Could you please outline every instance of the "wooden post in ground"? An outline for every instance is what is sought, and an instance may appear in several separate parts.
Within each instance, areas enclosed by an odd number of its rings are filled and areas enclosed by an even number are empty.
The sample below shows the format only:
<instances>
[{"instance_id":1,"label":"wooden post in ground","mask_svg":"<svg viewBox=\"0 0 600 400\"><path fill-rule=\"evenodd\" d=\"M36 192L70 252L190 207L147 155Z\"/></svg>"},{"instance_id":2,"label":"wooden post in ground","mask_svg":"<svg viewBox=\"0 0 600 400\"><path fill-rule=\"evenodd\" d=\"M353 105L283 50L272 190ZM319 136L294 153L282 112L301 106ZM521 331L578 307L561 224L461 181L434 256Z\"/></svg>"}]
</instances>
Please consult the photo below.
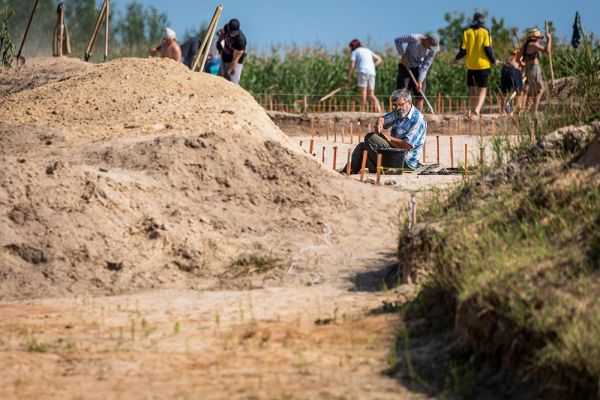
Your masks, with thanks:
<instances>
[{"instance_id":1,"label":"wooden post in ground","mask_svg":"<svg viewBox=\"0 0 600 400\"><path fill-rule=\"evenodd\" d=\"M381 184L381 169L382 157L382 153L378 153L377 155L376 174L377 172L376 184L379 185Z\"/></svg>"},{"instance_id":2,"label":"wooden post in ground","mask_svg":"<svg viewBox=\"0 0 600 400\"><path fill-rule=\"evenodd\" d=\"M330 139L330 121L327 121L326 124L326 140L329 141Z\"/></svg>"},{"instance_id":3,"label":"wooden post in ground","mask_svg":"<svg viewBox=\"0 0 600 400\"><path fill-rule=\"evenodd\" d=\"M345 143L345 128L346 127L342 126L341 131L341 135L342 143Z\"/></svg>"},{"instance_id":4,"label":"wooden post in ground","mask_svg":"<svg viewBox=\"0 0 600 400\"><path fill-rule=\"evenodd\" d=\"M468 120L468 131L469 135L472 135L472 120L470 117Z\"/></svg>"},{"instance_id":5,"label":"wooden post in ground","mask_svg":"<svg viewBox=\"0 0 600 400\"><path fill-rule=\"evenodd\" d=\"M468 161L468 146L466 142L464 145L464 170L463 174L465 177L467 173Z\"/></svg>"},{"instance_id":6,"label":"wooden post in ground","mask_svg":"<svg viewBox=\"0 0 600 400\"><path fill-rule=\"evenodd\" d=\"M441 94L439 91L437 94L437 105L436 109L438 110L438 113L440 113L442 112L441 107Z\"/></svg>"},{"instance_id":7,"label":"wooden post in ground","mask_svg":"<svg viewBox=\"0 0 600 400\"><path fill-rule=\"evenodd\" d=\"M440 162L440 144L439 135L436 135L436 150L437 148L436 163L439 164Z\"/></svg>"},{"instance_id":8,"label":"wooden post in ground","mask_svg":"<svg viewBox=\"0 0 600 400\"><path fill-rule=\"evenodd\" d=\"M310 139L309 152L312 156L313 155L314 147L314 139L312 138Z\"/></svg>"},{"instance_id":9,"label":"wooden post in ground","mask_svg":"<svg viewBox=\"0 0 600 400\"><path fill-rule=\"evenodd\" d=\"M334 139L334 143L337 143L337 133L336 126L335 123L333 127Z\"/></svg>"},{"instance_id":10,"label":"wooden post in ground","mask_svg":"<svg viewBox=\"0 0 600 400\"><path fill-rule=\"evenodd\" d=\"M314 121L313 117L310 117L310 126L309 133L312 138L314 135Z\"/></svg>"},{"instance_id":11,"label":"wooden post in ground","mask_svg":"<svg viewBox=\"0 0 600 400\"><path fill-rule=\"evenodd\" d=\"M461 133L461 116L459 116L457 120L457 134L460 135Z\"/></svg>"},{"instance_id":12,"label":"wooden post in ground","mask_svg":"<svg viewBox=\"0 0 600 400\"><path fill-rule=\"evenodd\" d=\"M350 176L351 172L351 149L348 149L347 154L346 176Z\"/></svg>"},{"instance_id":13,"label":"wooden post in ground","mask_svg":"<svg viewBox=\"0 0 600 400\"><path fill-rule=\"evenodd\" d=\"M351 144L353 144L354 139L352 138L354 137L353 132L353 123L351 122L349 127L350 143Z\"/></svg>"},{"instance_id":14,"label":"wooden post in ground","mask_svg":"<svg viewBox=\"0 0 600 400\"><path fill-rule=\"evenodd\" d=\"M426 151L427 141L425 138L425 141L423 145L423 153L422 151L423 157L423 161L422 161L424 165L426 162Z\"/></svg>"},{"instance_id":15,"label":"wooden post in ground","mask_svg":"<svg viewBox=\"0 0 600 400\"><path fill-rule=\"evenodd\" d=\"M448 113L452 113L452 97L450 96L449 95L448 111Z\"/></svg>"},{"instance_id":16,"label":"wooden post in ground","mask_svg":"<svg viewBox=\"0 0 600 400\"><path fill-rule=\"evenodd\" d=\"M450 153L450 167L453 168L454 168L454 160L453 143L453 138L452 135L449 139Z\"/></svg>"},{"instance_id":17,"label":"wooden post in ground","mask_svg":"<svg viewBox=\"0 0 600 400\"><path fill-rule=\"evenodd\" d=\"M338 148L339 147L335 146L333 148L333 168L335 171L336 167L337 155L337 150Z\"/></svg>"},{"instance_id":18,"label":"wooden post in ground","mask_svg":"<svg viewBox=\"0 0 600 400\"><path fill-rule=\"evenodd\" d=\"M326 148L324 145L322 148L322 162L324 165L325 161L325 156Z\"/></svg>"},{"instance_id":19,"label":"wooden post in ground","mask_svg":"<svg viewBox=\"0 0 600 400\"><path fill-rule=\"evenodd\" d=\"M482 168L484 164L484 147L480 147L480 164Z\"/></svg>"},{"instance_id":20,"label":"wooden post in ground","mask_svg":"<svg viewBox=\"0 0 600 400\"><path fill-rule=\"evenodd\" d=\"M362 156L361 166L360 173L360 181L363 182L364 180L364 172L366 167L367 155L367 150L364 150Z\"/></svg>"},{"instance_id":21,"label":"wooden post in ground","mask_svg":"<svg viewBox=\"0 0 600 400\"><path fill-rule=\"evenodd\" d=\"M482 135L483 133L483 119L481 116L477 119L479 119L479 134Z\"/></svg>"},{"instance_id":22,"label":"wooden post in ground","mask_svg":"<svg viewBox=\"0 0 600 400\"><path fill-rule=\"evenodd\" d=\"M308 112L308 104L307 97L308 96L304 95L303 100L303 112L306 113Z\"/></svg>"},{"instance_id":23,"label":"wooden post in ground","mask_svg":"<svg viewBox=\"0 0 600 400\"><path fill-rule=\"evenodd\" d=\"M362 131L360 121L357 126L357 143L360 143L362 139Z\"/></svg>"}]
</instances>

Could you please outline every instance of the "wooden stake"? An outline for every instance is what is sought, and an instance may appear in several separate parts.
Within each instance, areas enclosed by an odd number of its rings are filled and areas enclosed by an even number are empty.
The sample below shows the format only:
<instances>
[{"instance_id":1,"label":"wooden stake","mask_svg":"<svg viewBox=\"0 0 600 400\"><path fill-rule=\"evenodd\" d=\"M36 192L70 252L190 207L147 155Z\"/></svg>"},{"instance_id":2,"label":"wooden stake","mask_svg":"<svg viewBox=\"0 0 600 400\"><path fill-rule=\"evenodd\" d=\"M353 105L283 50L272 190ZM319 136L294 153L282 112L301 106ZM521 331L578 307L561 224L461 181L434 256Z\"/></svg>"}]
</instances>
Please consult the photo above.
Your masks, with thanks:
<instances>
[{"instance_id":1,"label":"wooden stake","mask_svg":"<svg viewBox=\"0 0 600 400\"><path fill-rule=\"evenodd\" d=\"M334 138L334 143L337 143L337 129L336 131L337 126L334 124L333 128Z\"/></svg>"},{"instance_id":2,"label":"wooden stake","mask_svg":"<svg viewBox=\"0 0 600 400\"><path fill-rule=\"evenodd\" d=\"M376 183L378 185L380 185L381 181L381 167L382 157L382 153L378 153L377 156L377 161L376 170L377 174Z\"/></svg>"},{"instance_id":3,"label":"wooden stake","mask_svg":"<svg viewBox=\"0 0 600 400\"><path fill-rule=\"evenodd\" d=\"M348 149L347 154L346 176L350 176L351 172L351 149Z\"/></svg>"},{"instance_id":4,"label":"wooden stake","mask_svg":"<svg viewBox=\"0 0 600 400\"><path fill-rule=\"evenodd\" d=\"M333 148L333 168L335 171L336 167L337 155L337 150L338 148L339 147L335 146Z\"/></svg>"},{"instance_id":5,"label":"wooden stake","mask_svg":"<svg viewBox=\"0 0 600 400\"><path fill-rule=\"evenodd\" d=\"M450 167L453 168L454 168L454 159L453 142L453 138L452 136L449 138L450 142Z\"/></svg>"},{"instance_id":6,"label":"wooden stake","mask_svg":"<svg viewBox=\"0 0 600 400\"><path fill-rule=\"evenodd\" d=\"M353 132L353 123L351 122L349 127L350 143L351 144L353 144L354 139L352 138L354 137Z\"/></svg>"},{"instance_id":7,"label":"wooden stake","mask_svg":"<svg viewBox=\"0 0 600 400\"><path fill-rule=\"evenodd\" d=\"M452 98L450 95L449 100L448 109L448 113L452 113Z\"/></svg>"},{"instance_id":8,"label":"wooden stake","mask_svg":"<svg viewBox=\"0 0 600 400\"><path fill-rule=\"evenodd\" d=\"M437 152L436 161L438 165L440 162L440 146L439 135L436 135L436 146Z\"/></svg>"},{"instance_id":9,"label":"wooden stake","mask_svg":"<svg viewBox=\"0 0 600 400\"><path fill-rule=\"evenodd\" d=\"M465 177L467 173L468 161L468 147L466 142L464 145L464 175Z\"/></svg>"},{"instance_id":10,"label":"wooden stake","mask_svg":"<svg viewBox=\"0 0 600 400\"><path fill-rule=\"evenodd\" d=\"M106 62L108 58L109 45L109 41L110 11L110 0L107 0L106 12L105 21L105 35L104 58L104 62Z\"/></svg>"},{"instance_id":11,"label":"wooden stake","mask_svg":"<svg viewBox=\"0 0 600 400\"><path fill-rule=\"evenodd\" d=\"M326 140L329 141L330 139L330 121L327 121L326 124Z\"/></svg>"},{"instance_id":12,"label":"wooden stake","mask_svg":"<svg viewBox=\"0 0 600 400\"><path fill-rule=\"evenodd\" d=\"M341 135L342 143L345 143L345 127L342 126L341 131Z\"/></svg>"},{"instance_id":13,"label":"wooden stake","mask_svg":"<svg viewBox=\"0 0 600 400\"><path fill-rule=\"evenodd\" d=\"M314 140L312 137L310 140L309 148L309 152L312 156L313 155L314 145Z\"/></svg>"},{"instance_id":14,"label":"wooden stake","mask_svg":"<svg viewBox=\"0 0 600 400\"><path fill-rule=\"evenodd\" d=\"M313 117L310 117L310 128L309 133L311 137L314 137L314 121Z\"/></svg>"},{"instance_id":15,"label":"wooden stake","mask_svg":"<svg viewBox=\"0 0 600 400\"><path fill-rule=\"evenodd\" d=\"M303 112L306 113L308 112L308 104L307 97L308 96L304 95L303 100Z\"/></svg>"},{"instance_id":16,"label":"wooden stake","mask_svg":"<svg viewBox=\"0 0 600 400\"><path fill-rule=\"evenodd\" d=\"M469 135L472 135L472 120L470 117L468 120L468 131Z\"/></svg>"},{"instance_id":17,"label":"wooden stake","mask_svg":"<svg viewBox=\"0 0 600 400\"><path fill-rule=\"evenodd\" d=\"M366 166L367 156L367 150L364 150L363 152L361 164L360 175L360 181L363 182L364 180L364 174Z\"/></svg>"},{"instance_id":18,"label":"wooden stake","mask_svg":"<svg viewBox=\"0 0 600 400\"><path fill-rule=\"evenodd\" d=\"M479 128L480 136L483 132L483 119L480 115L479 120Z\"/></svg>"},{"instance_id":19,"label":"wooden stake","mask_svg":"<svg viewBox=\"0 0 600 400\"><path fill-rule=\"evenodd\" d=\"M484 162L484 147L480 147L480 165L483 166Z\"/></svg>"}]
</instances>

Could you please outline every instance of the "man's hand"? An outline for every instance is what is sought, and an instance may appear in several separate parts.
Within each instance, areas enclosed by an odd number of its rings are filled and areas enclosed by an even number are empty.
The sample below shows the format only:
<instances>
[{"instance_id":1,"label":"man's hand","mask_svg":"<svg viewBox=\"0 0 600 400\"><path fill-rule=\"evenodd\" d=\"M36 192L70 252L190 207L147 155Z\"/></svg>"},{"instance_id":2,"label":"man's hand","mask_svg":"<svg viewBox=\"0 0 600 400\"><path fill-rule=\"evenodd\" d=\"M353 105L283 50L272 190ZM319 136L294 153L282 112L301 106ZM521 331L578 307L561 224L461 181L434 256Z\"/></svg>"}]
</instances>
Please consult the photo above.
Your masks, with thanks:
<instances>
[{"instance_id":1,"label":"man's hand","mask_svg":"<svg viewBox=\"0 0 600 400\"><path fill-rule=\"evenodd\" d=\"M422 92L423 88L423 82L424 81L421 80L417 81L417 83L416 88L418 92Z\"/></svg>"},{"instance_id":2,"label":"man's hand","mask_svg":"<svg viewBox=\"0 0 600 400\"><path fill-rule=\"evenodd\" d=\"M404 66L408 67L409 62L407 54L403 54L401 58L401 62Z\"/></svg>"},{"instance_id":3,"label":"man's hand","mask_svg":"<svg viewBox=\"0 0 600 400\"><path fill-rule=\"evenodd\" d=\"M384 123L384 119L381 117L379 117L376 122L375 127L375 133L380 134L383 132Z\"/></svg>"}]
</instances>

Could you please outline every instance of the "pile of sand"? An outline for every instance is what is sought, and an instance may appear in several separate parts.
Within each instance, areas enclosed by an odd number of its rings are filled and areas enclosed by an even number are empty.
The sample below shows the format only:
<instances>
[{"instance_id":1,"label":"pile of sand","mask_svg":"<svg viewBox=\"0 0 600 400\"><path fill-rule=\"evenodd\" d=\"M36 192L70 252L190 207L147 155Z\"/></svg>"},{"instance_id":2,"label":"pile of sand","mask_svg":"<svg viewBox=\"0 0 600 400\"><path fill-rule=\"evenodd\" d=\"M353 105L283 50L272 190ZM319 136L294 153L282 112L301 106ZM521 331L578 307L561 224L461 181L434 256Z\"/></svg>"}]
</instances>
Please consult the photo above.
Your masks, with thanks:
<instances>
[{"instance_id":1,"label":"pile of sand","mask_svg":"<svg viewBox=\"0 0 600 400\"><path fill-rule=\"evenodd\" d=\"M378 202L369 186L347 181L296 148L247 92L215 76L193 73L172 61L156 59L123 59L80 70L71 78L0 98L0 227L0 299L75 294L113 294L152 288L208 288L231 284L231 277L241 277L256 287L300 278L287 272L287 265L303 247L325 243L324 230L342 237L351 231L360 236L362 222L356 212L366 200ZM258 274L231 273L231 264L245 254L282 261L264 266L267 272ZM383 221L388 217L367 216L372 224Z\"/></svg>"}]
</instances>

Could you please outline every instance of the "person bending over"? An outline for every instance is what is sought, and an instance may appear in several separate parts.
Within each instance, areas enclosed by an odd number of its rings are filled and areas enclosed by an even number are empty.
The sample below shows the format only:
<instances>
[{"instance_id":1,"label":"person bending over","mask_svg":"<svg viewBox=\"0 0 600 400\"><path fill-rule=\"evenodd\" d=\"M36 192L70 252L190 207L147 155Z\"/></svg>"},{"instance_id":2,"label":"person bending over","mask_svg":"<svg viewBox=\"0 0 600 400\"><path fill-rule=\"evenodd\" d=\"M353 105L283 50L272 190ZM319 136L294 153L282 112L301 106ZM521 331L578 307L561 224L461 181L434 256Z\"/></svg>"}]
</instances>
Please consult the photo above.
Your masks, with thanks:
<instances>
[{"instance_id":1,"label":"person bending over","mask_svg":"<svg viewBox=\"0 0 600 400\"><path fill-rule=\"evenodd\" d=\"M382 58L368 48L362 46L358 39L355 39L350 42L349 47L351 50L351 60L349 69L345 80L349 82L355 67L358 73L358 79L357 83L360 100L360 112L367 111L367 97L369 98L375 112L381 113L381 107L375 93L376 67L381 64Z\"/></svg>"},{"instance_id":2,"label":"person bending over","mask_svg":"<svg viewBox=\"0 0 600 400\"><path fill-rule=\"evenodd\" d=\"M393 110L377 119L374 132L369 133L365 136L364 141L358 144L351 155L351 174L359 173L361 168L363 151L367 149L367 160L366 165L370 173L376 171L377 150L389 148L398 148L406 150L404 167L413 170L420 166L419 158L426 138L427 124L423 115L412 102L412 97L409 89L398 89L390 95ZM384 132L388 129L391 129L389 133Z\"/></svg>"}]
</instances>

